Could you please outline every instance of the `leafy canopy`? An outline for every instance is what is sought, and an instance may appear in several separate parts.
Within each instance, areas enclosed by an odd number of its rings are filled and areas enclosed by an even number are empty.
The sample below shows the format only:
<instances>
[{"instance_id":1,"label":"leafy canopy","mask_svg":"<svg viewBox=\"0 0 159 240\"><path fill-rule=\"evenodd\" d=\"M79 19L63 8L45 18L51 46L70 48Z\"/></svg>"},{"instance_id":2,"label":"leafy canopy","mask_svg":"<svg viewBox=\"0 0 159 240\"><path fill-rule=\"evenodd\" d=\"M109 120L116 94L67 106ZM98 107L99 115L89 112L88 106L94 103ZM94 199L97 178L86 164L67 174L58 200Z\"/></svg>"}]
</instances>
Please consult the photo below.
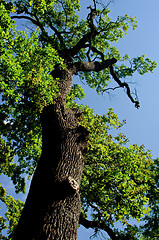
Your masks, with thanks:
<instances>
[{"instance_id":1,"label":"leafy canopy","mask_svg":"<svg viewBox=\"0 0 159 240\"><path fill-rule=\"evenodd\" d=\"M109 17L110 11L107 7L96 9L95 23L98 33L91 41L91 49L95 48L99 51L90 51L90 42L83 45L78 49L78 43L90 33L90 21L79 18L80 4L79 0L26 0L10 1L3 0L0 4L0 92L1 96L0 115L0 128L1 132L0 145L0 174L8 176L15 186L16 193L21 192L25 193L25 183L24 176L30 178L33 174L41 153L41 128L39 118L39 114L45 106L53 103L55 98L59 95L59 79L52 77L51 73L57 65L62 69L67 69L69 62L101 60L103 53L105 59L115 58L119 61L114 67L119 77L125 79L137 72L142 75L148 71L152 72L157 64L143 55L130 60L128 54L122 56L113 44L125 35L130 27L137 28L136 19L126 15L118 18L114 21ZM126 225L131 217L139 219L150 210L146 208L151 198L147 192L154 194L155 174L155 164L152 160L150 151L146 151L143 146L131 145L127 146L128 139L120 132L114 138L111 134L111 128L115 128L118 132L123 124L119 122L118 117L110 107L107 114L102 116L94 114L93 110L86 106L76 104L76 99L84 99L84 93L81 85L74 84L66 100L66 106L70 108L80 108L84 114L79 120L80 124L88 129L90 133L88 149L85 157L86 161L81 187L82 209L83 215L86 219L88 212L91 208L93 221L101 220L112 227L117 220ZM2 222L1 229L9 227L8 234L10 234L17 223L23 203L12 198L1 185L1 201L7 205L6 217L1 217ZM96 89L98 94L104 91L111 80L110 70L107 68L102 71L96 72L78 72L79 77L91 88ZM22 18L29 21L25 31L19 30L14 21ZM6 218L9 222L9 226L6 225ZM2 234L0 239L6 239ZM154 206L150 204L151 209Z\"/></svg>"}]
</instances>

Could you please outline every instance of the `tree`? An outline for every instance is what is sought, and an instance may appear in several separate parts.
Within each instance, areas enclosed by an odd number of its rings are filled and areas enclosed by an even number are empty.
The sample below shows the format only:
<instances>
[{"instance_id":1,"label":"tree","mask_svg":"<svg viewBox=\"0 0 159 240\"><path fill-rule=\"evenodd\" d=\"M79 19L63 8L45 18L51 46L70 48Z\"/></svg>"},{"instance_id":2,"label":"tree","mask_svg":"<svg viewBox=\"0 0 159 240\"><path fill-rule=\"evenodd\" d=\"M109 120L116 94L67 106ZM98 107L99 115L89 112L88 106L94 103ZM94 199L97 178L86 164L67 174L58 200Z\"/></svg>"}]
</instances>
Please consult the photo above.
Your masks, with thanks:
<instances>
[{"instance_id":1,"label":"tree","mask_svg":"<svg viewBox=\"0 0 159 240\"><path fill-rule=\"evenodd\" d=\"M95 88L98 94L109 91L108 82L112 79L117 83L117 87L124 88L128 97L138 109L139 101L133 95L127 82L120 79L132 76L136 72L143 74L154 69L157 64L143 55L130 60L127 54L122 57L116 48L111 45L126 34L130 26L136 29L136 20L127 15L117 18L114 22L110 19L108 6L103 6L95 0L92 1L92 6L88 6L88 15L85 21L79 18L80 5L78 0L30 0L7 1L3 0L0 5L1 22L0 35L1 61L0 65L1 83L0 88L2 99L0 111L1 119L0 125L1 129L1 172L11 178L15 186L16 192L25 192L25 184L24 175L33 176L29 193L17 226L17 222L23 203L15 200L7 194L6 190L1 185L1 199L8 208L6 215L10 225L9 239L76 239L79 223L88 228L94 228L96 234L100 228L107 232L111 239L122 239L127 238L136 239L136 234L126 221L132 217L138 219L148 211L144 206L148 203L147 190L149 185L153 185L153 181L149 180L152 175L151 170L154 164L149 151L145 151L144 146L131 145L126 147L127 139L121 132L113 138L109 131L111 127L120 129L123 124L119 122L118 118L111 107L106 116L95 115L92 109L87 106L79 105L75 102L76 98L82 99L84 95L82 87L72 83L74 75L78 75L91 88ZM32 24L26 31L17 30L14 22L18 19L26 19ZM124 233L116 230L114 225L117 220L128 226ZM86 218L90 208L93 212L91 221ZM2 218L2 229L6 228L5 218Z\"/></svg>"}]
</instances>

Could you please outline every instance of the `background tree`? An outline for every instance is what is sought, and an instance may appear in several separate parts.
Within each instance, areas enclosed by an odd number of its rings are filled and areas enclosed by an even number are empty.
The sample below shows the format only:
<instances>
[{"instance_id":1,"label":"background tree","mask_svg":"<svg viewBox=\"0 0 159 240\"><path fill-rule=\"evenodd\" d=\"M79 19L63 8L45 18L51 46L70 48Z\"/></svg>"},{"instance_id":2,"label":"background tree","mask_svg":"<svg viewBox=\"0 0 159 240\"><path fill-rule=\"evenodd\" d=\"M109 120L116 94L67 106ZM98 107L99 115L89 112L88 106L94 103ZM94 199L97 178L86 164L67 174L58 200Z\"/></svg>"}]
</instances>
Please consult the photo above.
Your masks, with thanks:
<instances>
[{"instance_id":1,"label":"background tree","mask_svg":"<svg viewBox=\"0 0 159 240\"><path fill-rule=\"evenodd\" d=\"M76 239L79 220L86 228L90 227L94 228L96 233L101 229L105 230L112 239L120 239L134 234L130 227L125 233L120 233L113 227L115 222L119 220L126 224L130 217L140 218L147 211L144 206L148 202L147 191L148 185L153 184L148 180L152 174L150 169L153 164L150 153L144 150L143 146L125 146L126 140L122 133L113 138L109 133L110 126L120 128L121 124L111 108L105 116L94 115L93 111L86 106L78 105L74 102L75 98L83 98L84 94L80 85L72 85L72 75L79 75L91 88L95 88L98 93L102 93L108 90L107 85L111 78L117 82L117 87L125 88L128 96L138 109L139 105L138 99L134 99L128 84L119 80L133 75L136 71L142 74L153 70L156 64L143 56L135 58L130 61L128 55L121 57L117 49L111 46L111 42L118 41L127 31L129 26L136 27L136 20L127 16L119 17L113 23L108 15L110 11L105 7L97 6L97 1L92 1L93 6L88 6L90 10L86 20L79 20L78 13L80 6L78 1L53 1L1 1L1 93L2 97L1 112L1 128L2 132L1 139L1 172L9 176L15 185L16 192L25 190L24 172L30 176L34 175L28 197L13 239ZM14 201L6 192L1 186L1 198L6 204L9 209L5 216L10 220L10 234L16 222L15 218L19 216L19 210L23 204L19 201ZM28 19L33 25L32 29L24 32L16 30L14 23L11 19ZM93 211L92 220L87 220L87 213L91 207ZM82 212L80 216L80 207L79 186L81 194ZM5 228L5 220L2 218L2 227ZM83 166L84 170L81 184Z\"/></svg>"}]
</instances>

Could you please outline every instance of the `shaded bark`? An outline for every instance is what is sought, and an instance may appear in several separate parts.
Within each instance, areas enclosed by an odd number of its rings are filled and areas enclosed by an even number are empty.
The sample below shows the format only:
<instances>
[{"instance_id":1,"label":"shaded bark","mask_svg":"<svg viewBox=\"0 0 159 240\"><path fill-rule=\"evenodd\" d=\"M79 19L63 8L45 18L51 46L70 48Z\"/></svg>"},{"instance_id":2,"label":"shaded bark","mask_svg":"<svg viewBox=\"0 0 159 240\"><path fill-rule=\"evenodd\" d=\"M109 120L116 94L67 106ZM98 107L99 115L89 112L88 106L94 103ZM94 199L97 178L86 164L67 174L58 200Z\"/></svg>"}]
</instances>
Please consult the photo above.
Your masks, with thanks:
<instances>
[{"instance_id":1,"label":"shaded bark","mask_svg":"<svg viewBox=\"0 0 159 240\"><path fill-rule=\"evenodd\" d=\"M88 132L82 127L78 123L77 117L80 113L76 110L72 110L64 108L64 100L72 84L72 78L71 74L68 70L58 71L61 81L60 90L61 94L54 104L44 108L44 109L41 115L42 133L42 154L38 164L37 168L33 177L30 189L21 218L14 234L13 240L20 240L24 239L31 240L49 240L58 239L73 240L77 239L77 235L80 212L80 198L79 189L84 163L83 154L86 149L87 144Z\"/></svg>"}]
</instances>

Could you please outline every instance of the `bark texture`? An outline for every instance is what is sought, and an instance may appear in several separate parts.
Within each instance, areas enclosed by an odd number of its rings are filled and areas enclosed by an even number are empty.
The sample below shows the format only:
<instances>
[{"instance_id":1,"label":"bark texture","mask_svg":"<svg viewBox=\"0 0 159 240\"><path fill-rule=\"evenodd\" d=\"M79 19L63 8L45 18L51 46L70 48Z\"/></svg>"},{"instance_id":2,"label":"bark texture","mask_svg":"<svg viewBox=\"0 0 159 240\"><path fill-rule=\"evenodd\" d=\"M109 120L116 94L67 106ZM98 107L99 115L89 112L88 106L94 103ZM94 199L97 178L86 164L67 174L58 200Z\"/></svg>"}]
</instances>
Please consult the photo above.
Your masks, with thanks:
<instances>
[{"instance_id":1,"label":"bark texture","mask_svg":"<svg viewBox=\"0 0 159 240\"><path fill-rule=\"evenodd\" d=\"M20 240L24 239L31 240L73 240L77 239L77 235L80 212L80 198L79 189L84 163L83 154L86 149L87 144L88 132L83 127L79 126L77 118L81 114L76 110L65 109L64 102L65 98L72 86L72 72L68 70L59 71L53 73L54 77L57 73L61 80L60 89L61 94L54 104L49 106L44 109L41 115L42 133L43 143L42 150L42 154L38 164L37 168L33 177L30 189L23 212L13 238L13 240Z\"/></svg>"}]
</instances>

